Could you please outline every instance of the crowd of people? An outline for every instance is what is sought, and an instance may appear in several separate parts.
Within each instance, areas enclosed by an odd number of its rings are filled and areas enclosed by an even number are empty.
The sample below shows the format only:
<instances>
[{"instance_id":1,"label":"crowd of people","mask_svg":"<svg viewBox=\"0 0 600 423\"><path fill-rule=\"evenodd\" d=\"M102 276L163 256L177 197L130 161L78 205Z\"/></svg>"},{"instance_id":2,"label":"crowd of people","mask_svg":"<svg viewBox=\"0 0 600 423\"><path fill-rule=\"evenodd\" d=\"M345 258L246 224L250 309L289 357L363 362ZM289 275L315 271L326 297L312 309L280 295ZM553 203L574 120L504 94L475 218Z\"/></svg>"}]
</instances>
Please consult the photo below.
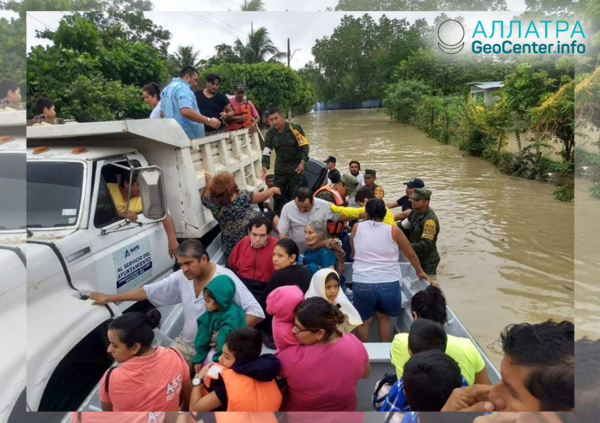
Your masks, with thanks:
<instances>
[{"instance_id":1,"label":"crowd of people","mask_svg":"<svg viewBox=\"0 0 600 423\"><path fill-rule=\"evenodd\" d=\"M128 313L115 319L109 328L110 352L121 366L109 369L100 382L102 410L166 412L180 410L199 412L356 411L358 381L370 376L371 368L365 342L373 337L369 329L374 316L378 322L378 341L389 342L393 376L377 383L373 403L377 410L391 412L392 419L418 419L418 411L567 411L573 409L574 329L570 322L511 325L501 333L504 354L501 381L492 386L482 354L471 340L446 333L447 314L445 297L434 281L440 259L436 245L441 226L430 204L432 192L419 177L405 182L406 196L386 203L384 189L376 183L376 170L367 168L362 175L359 161L351 161L347 172L339 172L335 156L327 157L328 182L314 192L301 184L309 153L309 141L300 125L286 121L280 110L273 108L267 113L271 128L266 132L261 175L268 188L258 193L240 188L230 173L207 174L201 200L220 226L225 266L214 263L199 240L185 240L173 251L180 269L161 281L115 295L92 293L89 297L100 305L112 302L149 300L155 307L182 304L184 319L183 331L169 347L153 346L153 330L160 319L158 311ZM187 67L159 94L152 84L144 88L144 98L164 117L175 117L191 138L219 129L221 120L231 121L237 117L244 87L238 84L236 102L231 102L218 92L220 78L209 74L205 89L192 93L199 77L195 69ZM401 283L403 276L398 262L402 254L410 262L418 277L431 283L427 288L414 294L410 302L413 322L408 333L393 334L393 319L402 312ZM268 174L273 150L276 154L274 173ZM265 346L274 352L261 354Z\"/></svg>"}]
</instances>

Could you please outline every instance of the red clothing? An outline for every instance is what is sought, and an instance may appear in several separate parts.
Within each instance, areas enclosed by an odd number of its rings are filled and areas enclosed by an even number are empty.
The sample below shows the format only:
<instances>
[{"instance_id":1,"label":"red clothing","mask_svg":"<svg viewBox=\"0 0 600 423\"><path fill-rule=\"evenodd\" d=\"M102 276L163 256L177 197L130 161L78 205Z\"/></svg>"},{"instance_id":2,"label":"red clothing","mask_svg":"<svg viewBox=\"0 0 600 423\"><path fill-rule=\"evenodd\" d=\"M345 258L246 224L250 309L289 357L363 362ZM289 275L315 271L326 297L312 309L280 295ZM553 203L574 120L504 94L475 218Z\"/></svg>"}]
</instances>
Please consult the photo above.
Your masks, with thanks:
<instances>
[{"instance_id":1,"label":"red clothing","mask_svg":"<svg viewBox=\"0 0 600 423\"><path fill-rule=\"evenodd\" d=\"M278 240L272 236L269 236L269 239L265 247L258 249L251 246L250 236L247 235L234 247L229 257L229 267L238 277L267 283L275 271L273 263L273 250Z\"/></svg>"}]
</instances>

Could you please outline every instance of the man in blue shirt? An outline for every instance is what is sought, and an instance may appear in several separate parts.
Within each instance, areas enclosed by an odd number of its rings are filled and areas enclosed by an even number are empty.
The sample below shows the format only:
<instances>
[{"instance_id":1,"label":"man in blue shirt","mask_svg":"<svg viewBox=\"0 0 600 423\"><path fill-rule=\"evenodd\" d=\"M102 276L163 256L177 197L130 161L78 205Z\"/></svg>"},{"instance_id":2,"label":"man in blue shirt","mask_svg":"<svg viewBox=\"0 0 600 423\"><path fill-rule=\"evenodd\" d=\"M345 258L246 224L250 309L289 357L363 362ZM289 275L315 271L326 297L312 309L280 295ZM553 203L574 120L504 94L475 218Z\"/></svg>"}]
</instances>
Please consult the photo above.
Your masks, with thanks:
<instances>
[{"instance_id":1,"label":"man in blue shirt","mask_svg":"<svg viewBox=\"0 0 600 423\"><path fill-rule=\"evenodd\" d=\"M197 85L199 76L197 70L191 66L186 66L180 72L178 78L174 78L163 90L161 94L161 108L165 118L173 118L180 124L190 140L203 137L205 136L204 124L217 129L221 126L219 119L210 118L201 114L198 108L196 98L192 90Z\"/></svg>"}]
</instances>

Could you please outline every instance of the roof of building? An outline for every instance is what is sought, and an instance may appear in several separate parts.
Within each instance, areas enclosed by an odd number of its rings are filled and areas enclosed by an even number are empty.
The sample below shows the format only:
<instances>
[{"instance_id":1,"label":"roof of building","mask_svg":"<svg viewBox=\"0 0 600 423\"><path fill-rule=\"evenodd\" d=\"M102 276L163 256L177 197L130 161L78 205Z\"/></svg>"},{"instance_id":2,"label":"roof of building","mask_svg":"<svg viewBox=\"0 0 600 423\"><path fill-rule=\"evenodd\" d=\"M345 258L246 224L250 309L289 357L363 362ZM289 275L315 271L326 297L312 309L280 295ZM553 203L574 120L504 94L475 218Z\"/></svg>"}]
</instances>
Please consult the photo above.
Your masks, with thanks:
<instances>
[{"instance_id":1,"label":"roof of building","mask_svg":"<svg viewBox=\"0 0 600 423\"><path fill-rule=\"evenodd\" d=\"M471 82L467 84L472 85L480 89L493 89L502 88L504 84L503 81L491 81L487 82Z\"/></svg>"}]
</instances>

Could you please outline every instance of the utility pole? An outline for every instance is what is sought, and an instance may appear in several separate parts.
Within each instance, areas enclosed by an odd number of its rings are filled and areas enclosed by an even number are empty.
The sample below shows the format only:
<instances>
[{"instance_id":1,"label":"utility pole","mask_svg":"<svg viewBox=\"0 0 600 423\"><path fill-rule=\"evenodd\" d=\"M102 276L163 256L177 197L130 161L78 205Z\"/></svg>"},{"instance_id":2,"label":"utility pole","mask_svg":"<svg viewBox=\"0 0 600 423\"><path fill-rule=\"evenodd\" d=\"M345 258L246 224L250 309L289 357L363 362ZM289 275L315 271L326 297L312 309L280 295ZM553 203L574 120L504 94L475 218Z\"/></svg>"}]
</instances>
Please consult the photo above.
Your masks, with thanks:
<instances>
[{"instance_id":1,"label":"utility pole","mask_svg":"<svg viewBox=\"0 0 600 423\"><path fill-rule=\"evenodd\" d=\"M291 67L290 62L291 64L291 57L290 42L290 38L288 38L287 41L287 64L289 69ZM288 110L288 119L291 119L292 117L291 105Z\"/></svg>"}]
</instances>

